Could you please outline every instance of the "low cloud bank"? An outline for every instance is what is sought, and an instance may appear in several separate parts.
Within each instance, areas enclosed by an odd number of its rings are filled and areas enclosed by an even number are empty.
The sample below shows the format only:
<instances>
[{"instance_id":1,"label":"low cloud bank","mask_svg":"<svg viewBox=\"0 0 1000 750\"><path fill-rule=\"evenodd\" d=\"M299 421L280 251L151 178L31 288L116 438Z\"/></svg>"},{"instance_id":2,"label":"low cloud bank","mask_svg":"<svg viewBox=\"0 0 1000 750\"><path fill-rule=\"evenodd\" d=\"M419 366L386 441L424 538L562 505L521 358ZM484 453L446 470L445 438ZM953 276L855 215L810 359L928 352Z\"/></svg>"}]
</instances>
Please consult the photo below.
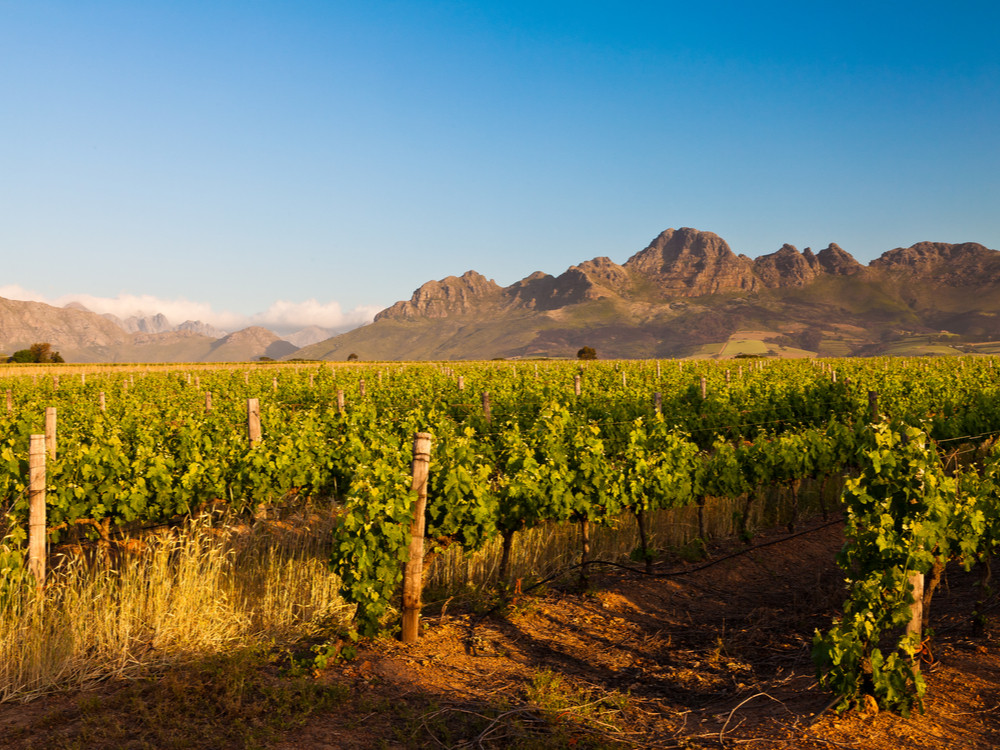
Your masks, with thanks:
<instances>
[{"instance_id":1,"label":"low cloud bank","mask_svg":"<svg viewBox=\"0 0 1000 750\"><path fill-rule=\"evenodd\" d=\"M133 316L140 317L152 316L161 313L175 326L189 320L203 322L229 333L250 326L261 326L281 334L290 334L305 328L316 327L339 332L349 330L372 321L380 307L370 305L357 307L345 312L337 301L321 302L313 299L297 302L280 300L273 303L264 311L250 316L227 311L215 311L210 304L183 299L163 299L148 295L120 294L116 297L100 297L83 294L62 295L54 298L14 285L0 286L0 297L17 300L42 302L59 307L75 302L96 313L114 315L123 320Z\"/></svg>"}]
</instances>

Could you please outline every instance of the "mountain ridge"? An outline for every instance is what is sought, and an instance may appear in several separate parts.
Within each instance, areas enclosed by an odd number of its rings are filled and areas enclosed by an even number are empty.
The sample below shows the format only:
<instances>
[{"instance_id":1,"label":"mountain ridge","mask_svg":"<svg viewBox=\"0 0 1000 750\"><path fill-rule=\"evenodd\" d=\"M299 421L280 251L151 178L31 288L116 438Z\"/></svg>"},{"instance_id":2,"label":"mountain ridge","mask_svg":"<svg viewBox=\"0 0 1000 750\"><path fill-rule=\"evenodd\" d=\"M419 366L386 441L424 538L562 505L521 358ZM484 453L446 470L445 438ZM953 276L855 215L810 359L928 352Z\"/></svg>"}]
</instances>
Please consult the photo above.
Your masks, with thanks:
<instances>
[{"instance_id":1,"label":"mountain ridge","mask_svg":"<svg viewBox=\"0 0 1000 750\"><path fill-rule=\"evenodd\" d=\"M865 266L834 242L817 253L786 244L774 252L753 258L735 253L725 240L711 232L686 227L665 230L620 265L604 255L572 266L556 277L538 270L504 288L474 270L422 284L408 300L399 301L377 314L373 323L299 350L297 358L338 359L350 353L373 359L480 358L519 356L572 356L581 345L600 341L603 357L686 356L713 341L727 340L741 329L768 332L778 348L803 353L868 353L893 336L928 335L947 327L965 336L1000 337L1000 253L977 243L920 242L907 248L893 248ZM987 293L970 298L969 288Z\"/></svg>"},{"instance_id":2,"label":"mountain ridge","mask_svg":"<svg viewBox=\"0 0 1000 750\"><path fill-rule=\"evenodd\" d=\"M276 359L294 354L299 348L270 331L254 326L221 336L212 336L217 330L199 321L187 321L175 327L161 314L134 316L126 322L114 316L95 313L78 303L57 307L40 302L0 299L0 351L8 356L37 342L47 342L69 362L198 362L245 361L265 357Z\"/></svg>"}]
</instances>

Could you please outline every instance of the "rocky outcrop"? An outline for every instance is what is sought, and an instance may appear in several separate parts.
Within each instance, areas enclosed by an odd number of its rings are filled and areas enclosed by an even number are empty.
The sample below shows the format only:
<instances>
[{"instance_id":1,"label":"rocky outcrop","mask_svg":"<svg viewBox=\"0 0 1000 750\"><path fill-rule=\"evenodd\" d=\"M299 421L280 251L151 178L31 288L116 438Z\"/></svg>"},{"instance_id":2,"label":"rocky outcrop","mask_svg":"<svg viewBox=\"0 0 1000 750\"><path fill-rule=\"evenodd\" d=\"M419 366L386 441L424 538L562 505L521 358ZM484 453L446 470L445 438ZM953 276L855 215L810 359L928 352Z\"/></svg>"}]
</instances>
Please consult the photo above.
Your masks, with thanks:
<instances>
[{"instance_id":1,"label":"rocky outcrop","mask_svg":"<svg viewBox=\"0 0 1000 750\"><path fill-rule=\"evenodd\" d=\"M665 297L693 297L735 291L754 291L760 283L754 274L752 261L744 256L736 256L725 241L713 233L687 228L677 230L669 229L663 232L647 247L633 256L624 264L624 268L655 283Z\"/></svg>"},{"instance_id":2,"label":"rocky outcrop","mask_svg":"<svg viewBox=\"0 0 1000 750\"><path fill-rule=\"evenodd\" d=\"M832 242L828 247L822 250L815 256L820 267L825 273L836 276L852 276L864 272L865 268L855 258Z\"/></svg>"},{"instance_id":3,"label":"rocky outcrop","mask_svg":"<svg viewBox=\"0 0 1000 750\"><path fill-rule=\"evenodd\" d=\"M885 253L870 264L870 268L879 272L947 285L991 285L1000 281L1000 253L977 243L952 244L933 242L921 242L906 248L896 248Z\"/></svg>"},{"instance_id":4,"label":"rocky outcrop","mask_svg":"<svg viewBox=\"0 0 1000 750\"><path fill-rule=\"evenodd\" d=\"M605 257L599 257L570 268L558 277L537 272L503 290L509 307L533 310L551 310L570 305L610 297L618 297L628 291L632 284L632 277L624 268Z\"/></svg>"},{"instance_id":5,"label":"rocky outcrop","mask_svg":"<svg viewBox=\"0 0 1000 750\"><path fill-rule=\"evenodd\" d=\"M775 253L758 257L753 263L753 271L763 285L768 288L792 286L804 286L813 281L821 271L818 260L808 247L801 254L794 246L786 244Z\"/></svg>"},{"instance_id":6,"label":"rocky outcrop","mask_svg":"<svg viewBox=\"0 0 1000 750\"><path fill-rule=\"evenodd\" d=\"M375 316L375 320L384 319L444 318L452 315L468 313L481 309L485 303L499 301L501 287L478 273L470 270L460 277L450 276L438 281L427 282L415 291L410 300L398 302Z\"/></svg>"}]
</instances>

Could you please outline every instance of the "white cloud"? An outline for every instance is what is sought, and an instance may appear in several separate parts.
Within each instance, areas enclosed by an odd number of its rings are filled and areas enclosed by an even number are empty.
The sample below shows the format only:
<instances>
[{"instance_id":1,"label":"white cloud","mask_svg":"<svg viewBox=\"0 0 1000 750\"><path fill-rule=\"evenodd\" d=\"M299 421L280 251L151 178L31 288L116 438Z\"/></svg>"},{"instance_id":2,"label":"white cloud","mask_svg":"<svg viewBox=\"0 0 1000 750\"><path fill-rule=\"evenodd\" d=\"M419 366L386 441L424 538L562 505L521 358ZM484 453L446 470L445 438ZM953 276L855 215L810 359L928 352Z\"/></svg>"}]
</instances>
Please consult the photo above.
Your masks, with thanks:
<instances>
[{"instance_id":1,"label":"white cloud","mask_svg":"<svg viewBox=\"0 0 1000 750\"><path fill-rule=\"evenodd\" d=\"M250 316L228 311L215 311L209 303L196 302L182 298L174 299L163 299L148 295L120 294L116 297L100 297L84 294L69 294L51 298L38 292L15 285L0 286L0 297L17 300L42 302L59 307L75 301L94 312L102 314L110 313L122 319L134 316L147 316L162 313L174 326L189 320L200 321L230 332L253 325L265 327L279 333L291 333L306 327L315 326L328 329L347 330L368 323L381 308L377 306L359 306L345 313L336 301L322 303L314 299L297 302L280 300L273 303L264 311Z\"/></svg>"},{"instance_id":2,"label":"white cloud","mask_svg":"<svg viewBox=\"0 0 1000 750\"><path fill-rule=\"evenodd\" d=\"M311 326L317 326L329 329L342 329L353 328L370 322L381 308L376 306L359 306L345 313L338 302L321 303L314 299L309 299L302 302L276 301L265 311L251 317L253 324L278 331L292 331Z\"/></svg>"}]
</instances>

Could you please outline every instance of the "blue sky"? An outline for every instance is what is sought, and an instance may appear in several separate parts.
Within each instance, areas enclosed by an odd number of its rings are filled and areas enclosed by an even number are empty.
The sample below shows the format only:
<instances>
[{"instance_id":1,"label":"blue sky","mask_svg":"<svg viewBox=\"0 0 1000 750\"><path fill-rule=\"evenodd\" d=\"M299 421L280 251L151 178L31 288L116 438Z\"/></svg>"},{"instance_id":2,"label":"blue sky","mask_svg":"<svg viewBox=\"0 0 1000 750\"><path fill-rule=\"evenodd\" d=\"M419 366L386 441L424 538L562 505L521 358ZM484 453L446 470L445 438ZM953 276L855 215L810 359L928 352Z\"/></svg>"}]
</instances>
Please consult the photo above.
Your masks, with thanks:
<instances>
[{"instance_id":1,"label":"blue sky","mask_svg":"<svg viewBox=\"0 0 1000 750\"><path fill-rule=\"evenodd\" d=\"M775 251L785 242L819 249L835 241L865 263L886 250L924 240L1000 245L1000 11L992 2L751 2L351 2L128 2L0 0L0 243L5 259L0 295L63 301L78 296L102 311L158 306L174 319L194 315L231 328L247 319L275 326L356 321L408 295L422 282L473 268L505 285L539 269L553 274L600 254L622 263L665 228L687 226L713 231L750 257Z\"/></svg>"}]
</instances>

